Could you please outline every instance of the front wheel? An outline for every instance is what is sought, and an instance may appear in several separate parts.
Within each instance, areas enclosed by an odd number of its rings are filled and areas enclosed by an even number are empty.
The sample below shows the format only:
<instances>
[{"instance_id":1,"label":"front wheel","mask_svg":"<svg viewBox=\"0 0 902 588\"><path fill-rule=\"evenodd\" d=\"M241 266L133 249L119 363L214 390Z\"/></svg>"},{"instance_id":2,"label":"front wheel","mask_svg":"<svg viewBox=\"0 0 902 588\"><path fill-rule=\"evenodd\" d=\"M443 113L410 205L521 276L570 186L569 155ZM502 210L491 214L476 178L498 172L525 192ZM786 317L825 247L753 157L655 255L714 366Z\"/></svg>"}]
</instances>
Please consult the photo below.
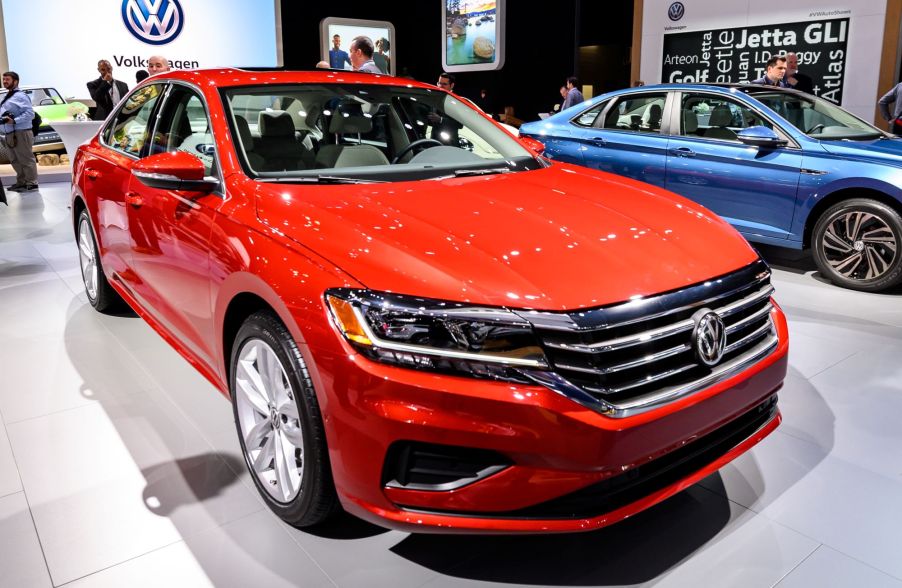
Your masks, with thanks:
<instances>
[{"instance_id":1,"label":"front wheel","mask_svg":"<svg viewBox=\"0 0 902 588\"><path fill-rule=\"evenodd\" d=\"M76 239L79 252L79 263L86 294L91 305L99 312L108 312L116 310L126 305L122 299L109 283L104 273L100 259L100 254L87 210L82 210L78 218Z\"/></svg>"},{"instance_id":2,"label":"front wheel","mask_svg":"<svg viewBox=\"0 0 902 588\"><path fill-rule=\"evenodd\" d=\"M257 312L245 320L236 337L231 355L230 388L236 425L244 458L258 491L272 511L289 524L299 527L308 527L321 523L340 509L332 479L322 418L309 374L295 342L283 324L269 312Z\"/></svg>"},{"instance_id":3,"label":"front wheel","mask_svg":"<svg viewBox=\"0 0 902 588\"><path fill-rule=\"evenodd\" d=\"M902 219L897 211L880 202L864 198L856 198L840 202L827 209L817 222L813 231L812 246L815 261L822 274L836 284L852 289L871 292L879 292L890 288L902 281L902 253L899 248L902 243Z\"/></svg>"}]
</instances>

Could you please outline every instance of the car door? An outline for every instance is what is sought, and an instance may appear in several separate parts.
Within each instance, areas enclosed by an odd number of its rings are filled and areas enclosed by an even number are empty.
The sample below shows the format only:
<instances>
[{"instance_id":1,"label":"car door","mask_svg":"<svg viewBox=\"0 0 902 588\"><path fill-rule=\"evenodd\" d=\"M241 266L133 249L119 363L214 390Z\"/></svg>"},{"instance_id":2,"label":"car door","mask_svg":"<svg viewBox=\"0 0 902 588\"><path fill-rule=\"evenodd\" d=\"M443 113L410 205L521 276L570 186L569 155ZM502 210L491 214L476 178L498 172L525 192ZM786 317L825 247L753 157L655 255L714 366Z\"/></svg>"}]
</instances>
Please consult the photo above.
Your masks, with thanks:
<instances>
[{"instance_id":1,"label":"car door","mask_svg":"<svg viewBox=\"0 0 902 588\"><path fill-rule=\"evenodd\" d=\"M700 92L683 92L675 95L680 108L674 108L671 126L680 131L671 136L668 149L666 188L698 202L723 217L748 237L787 238L791 229L802 163L801 151L790 144L783 147L757 147L741 143L736 136L743 128L759 125L770 127L782 135L782 131L758 111L739 99L723 95Z\"/></svg>"},{"instance_id":2,"label":"car door","mask_svg":"<svg viewBox=\"0 0 902 588\"><path fill-rule=\"evenodd\" d=\"M221 191L205 194L148 187L132 174L127 190L133 264L138 282L135 287L135 294L161 324L173 333L204 361L211 361L213 356L211 331L212 315L209 280L209 244L214 216L222 201ZM186 85L174 83L168 89L146 153L150 155L178 150L192 154L205 164L205 175L219 177L211 127L205 104L199 91Z\"/></svg>"},{"instance_id":3,"label":"car door","mask_svg":"<svg viewBox=\"0 0 902 588\"><path fill-rule=\"evenodd\" d=\"M603 103L601 109L597 106L574 119L571 134L579 142L584 165L603 171L619 174L663 187L665 183L665 172L667 157L667 137L662 134L662 124L667 92L658 91L626 94Z\"/></svg>"},{"instance_id":4,"label":"car door","mask_svg":"<svg viewBox=\"0 0 902 588\"><path fill-rule=\"evenodd\" d=\"M103 252L103 265L131 290L135 276L131 270L131 230L125 196L130 179L132 165L139 159L149 131L149 126L163 88L162 84L153 84L136 91L126 99L100 135L100 149L89 148L85 153L84 189L95 197L97 202L97 233Z\"/></svg>"}]
</instances>

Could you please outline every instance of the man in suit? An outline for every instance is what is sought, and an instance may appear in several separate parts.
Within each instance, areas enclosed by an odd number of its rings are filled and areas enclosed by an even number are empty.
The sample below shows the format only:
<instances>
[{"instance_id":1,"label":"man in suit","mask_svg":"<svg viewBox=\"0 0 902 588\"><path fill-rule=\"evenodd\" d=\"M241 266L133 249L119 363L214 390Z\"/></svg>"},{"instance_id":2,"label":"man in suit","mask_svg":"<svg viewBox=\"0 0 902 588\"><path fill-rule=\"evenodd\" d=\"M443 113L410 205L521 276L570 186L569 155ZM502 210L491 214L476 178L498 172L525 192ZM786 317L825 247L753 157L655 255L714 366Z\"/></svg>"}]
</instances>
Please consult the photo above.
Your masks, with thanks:
<instances>
[{"instance_id":1,"label":"man in suit","mask_svg":"<svg viewBox=\"0 0 902 588\"><path fill-rule=\"evenodd\" d=\"M786 53L786 64L787 68L784 77L789 87L797 90L811 94L813 93L813 82L811 77L798 71L798 56L793 52Z\"/></svg>"},{"instance_id":2,"label":"man in suit","mask_svg":"<svg viewBox=\"0 0 902 588\"><path fill-rule=\"evenodd\" d=\"M112 72L112 67L109 61L105 60L100 60L97 67L100 77L87 83L87 87L92 98L96 104L96 110L94 116L94 120L104 120L123 96L128 92L128 88L127 84L121 81L113 79Z\"/></svg>"}]
</instances>

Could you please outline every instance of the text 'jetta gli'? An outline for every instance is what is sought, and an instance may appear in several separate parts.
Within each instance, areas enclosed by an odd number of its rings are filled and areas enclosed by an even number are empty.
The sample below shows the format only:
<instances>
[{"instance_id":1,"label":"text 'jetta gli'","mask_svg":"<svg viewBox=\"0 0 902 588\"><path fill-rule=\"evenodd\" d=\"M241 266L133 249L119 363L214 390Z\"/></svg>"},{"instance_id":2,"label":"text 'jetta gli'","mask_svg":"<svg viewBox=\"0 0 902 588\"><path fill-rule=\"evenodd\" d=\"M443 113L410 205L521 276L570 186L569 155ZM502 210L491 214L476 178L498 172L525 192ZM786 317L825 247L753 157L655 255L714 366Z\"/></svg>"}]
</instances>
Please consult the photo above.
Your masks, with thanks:
<instances>
[{"instance_id":1,"label":"text 'jetta gli'","mask_svg":"<svg viewBox=\"0 0 902 588\"><path fill-rule=\"evenodd\" d=\"M592 530L615 522L665 499L715 471L771 433L781 420L775 399L786 373L788 342L785 317L772 298L769 269L733 227L695 203L634 180L544 159L537 142L514 137L464 100L432 86L378 75L330 72L257 72L210 70L155 75L131 92L74 160L71 210L89 302L100 312L126 302L230 400L247 468L264 500L285 522L302 527L323 523L341 509L384 526L420 532L558 532Z\"/></svg>"}]
</instances>

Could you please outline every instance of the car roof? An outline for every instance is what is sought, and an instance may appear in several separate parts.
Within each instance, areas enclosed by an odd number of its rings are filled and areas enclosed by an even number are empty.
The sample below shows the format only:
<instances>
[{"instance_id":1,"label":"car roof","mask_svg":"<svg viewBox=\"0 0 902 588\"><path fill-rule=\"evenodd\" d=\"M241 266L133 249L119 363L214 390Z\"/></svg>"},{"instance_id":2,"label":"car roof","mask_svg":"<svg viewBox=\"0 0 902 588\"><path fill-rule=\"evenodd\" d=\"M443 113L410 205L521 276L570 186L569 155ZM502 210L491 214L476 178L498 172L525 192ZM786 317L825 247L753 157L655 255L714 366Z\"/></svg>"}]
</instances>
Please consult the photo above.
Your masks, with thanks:
<instances>
[{"instance_id":1,"label":"car roof","mask_svg":"<svg viewBox=\"0 0 902 588\"><path fill-rule=\"evenodd\" d=\"M49 85L26 85L22 86L19 86L18 89L23 91L27 90L42 89L51 89L56 91L56 87ZM0 93L5 93L9 91L4 88L0 88Z\"/></svg>"},{"instance_id":2,"label":"car roof","mask_svg":"<svg viewBox=\"0 0 902 588\"><path fill-rule=\"evenodd\" d=\"M710 91L727 94L734 94L738 91L745 93L771 92L775 91L790 94L802 94L804 93L794 89L775 86L767 86L759 84L746 83L724 83L692 84L674 83L650 85L626 88L606 93L602 96L614 96L626 93L638 92L652 90L661 90L670 91L674 90L703 91Z\"/></svg>"},{"instance_id":3,"label":"car roof","mask_svg":"<svg viewBox=\"0 0 902 588\"><path fill-rule=\"evenodd\" d=\"M220 87L230 87L254 85L271 85L305 83L361 83L413 87L441 91L438 87L406 78L400 78L387 75L355 72L343 70L324 69L304 71L300 70L262 69L216 68L214 69L186 70L175 70L154 75L148 78L142 84L168 80L180 80L190 82L202 87L209 85Z\"/></svg>"}]
</instances>

